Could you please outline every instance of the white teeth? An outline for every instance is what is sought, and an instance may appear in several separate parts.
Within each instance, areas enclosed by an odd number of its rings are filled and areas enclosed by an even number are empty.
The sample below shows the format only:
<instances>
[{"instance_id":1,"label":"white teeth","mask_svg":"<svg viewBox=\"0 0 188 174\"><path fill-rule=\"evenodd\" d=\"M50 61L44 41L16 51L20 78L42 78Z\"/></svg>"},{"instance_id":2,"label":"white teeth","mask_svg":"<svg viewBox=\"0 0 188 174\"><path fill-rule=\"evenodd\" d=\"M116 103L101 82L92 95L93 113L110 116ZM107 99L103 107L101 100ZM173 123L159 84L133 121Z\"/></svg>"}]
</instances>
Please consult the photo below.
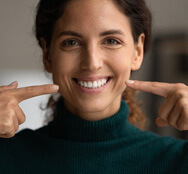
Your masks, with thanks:
<instances>
[{"instance_id":1,"label":"white teeth","mask_svg":"<svg viewBox=\"0 0 188 174\"><path fill-rule=\"evenodd\" d=\"M80 85L83 86L84 86L84 84L81 80Z\"/></svg>"},{"instance_id":2,"label":"white teeth","mask_svg":"<svg viewBox=\"0 0 188 174\"><path fill-rule=\"evenodd\" d=\"M107 81L107 79L103 79L102 82L102 84L105 84Z\"/></svg>"},{"instance_id":3,"label":"white teeth","mask_svg":"<svg viewBox=\"0 0 188 174\"><path fill-rule=\"evenodd\" d=\"M93 85L92 82L88 82L88 83L87 87L90 88L92 88ZM85 86L84 85L84 87L85 87Z\"/></svg>"},{"instance_id":4,"label":"white teeth","mask_svg":"<svg viewBox=\"0 0 188 174\"><path fill-rule=\"evenodd\" d=\"M83 86L85 87L88 87L87 81L86 83L85 81Z\"/></svg>"},{"instance_id":5,"label":"white teeth","mask_svg":"<svg viewBox=\"0 0 188 174\"><path fill-rule=\"evenodd\" d=\"M98 84L95 80L93 83L93 88L97 88Z\"/></svg>"},{"instance_id":6,"label":"white teeth","mask_svg":"<svg viewBox=\"0 0 188 174\"><path fill-rule=\"evenodd\" d=\"M98 88L106 84L107 83L107 79L102 79L100 80L91 82L91 81L86 82L88 81L78 81L78 84L83 87L88 88Z\"/></svg>"},{"instance_id":7,"label":"white teeth","mask_svg":"<svg viewBox=\"0 0 188 174\"><path fill-rule=\"evenodd\" d=\"M102 83L101 81L98 81L98 87L101 87Z\"/></svg>"}]
</instances>

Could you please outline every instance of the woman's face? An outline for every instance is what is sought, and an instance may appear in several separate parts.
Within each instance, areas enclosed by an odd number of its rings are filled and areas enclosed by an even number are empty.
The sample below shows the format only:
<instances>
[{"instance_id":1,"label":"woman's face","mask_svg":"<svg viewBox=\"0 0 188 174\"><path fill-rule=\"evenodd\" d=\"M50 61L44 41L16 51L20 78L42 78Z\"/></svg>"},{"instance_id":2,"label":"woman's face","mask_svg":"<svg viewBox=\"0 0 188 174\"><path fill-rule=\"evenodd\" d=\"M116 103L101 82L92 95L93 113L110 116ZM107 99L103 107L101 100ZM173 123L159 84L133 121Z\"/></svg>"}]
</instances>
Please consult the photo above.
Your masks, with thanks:
<instances>
[{"instance_id":1,"label":"woman's face","mask_svg":"<svg viewBox=\"0 0 188 174\"><path fill-rule=\"evenodd\" d=\"M52 72L54 83L59 85L59 92L64 97L65 105L72 113L77 115L84 119L93 121L102 119L112 115L117 112L120 106L121 96L126 87L124 82L129 79L131 70L135 70L139 68L141 64L143 56L143 50L144 34L139 37L138 43L134 43L129 20L120 9L113 1L105 0L73 0L68 3L62 17L58 20L55 26L50 47L49 49L46 48L44 39L42 40L43 48L44 61L47 71Z\"/></svg>"}]
</instances>

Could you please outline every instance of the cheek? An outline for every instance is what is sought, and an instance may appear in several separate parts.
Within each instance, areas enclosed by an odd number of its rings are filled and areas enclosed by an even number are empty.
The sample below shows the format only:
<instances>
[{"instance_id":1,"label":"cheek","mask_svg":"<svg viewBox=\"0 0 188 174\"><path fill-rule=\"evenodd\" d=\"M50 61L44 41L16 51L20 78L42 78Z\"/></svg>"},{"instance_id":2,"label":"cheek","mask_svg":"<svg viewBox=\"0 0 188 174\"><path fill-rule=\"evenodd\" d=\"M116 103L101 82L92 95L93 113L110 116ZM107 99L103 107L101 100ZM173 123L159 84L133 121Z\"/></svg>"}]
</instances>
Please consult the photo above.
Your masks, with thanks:
<instances>
[{"instance_id":1,"label":"cheek","mask_svg":"<svg viewBox=\"0 0 188 174\"><path fill-rule=\"evenodd\" d=\"M53 79L56 84L60 85L60 89L61 87L62 86L66 86L63 84L66 84L70 78L69 78L71 73L72 73L75 68L74 66L74 62L70 61L73 60L69 57L65 55L61 54L54 54L52 58L52 71Z\"/></svg>"},{"instance_id":2,"label":"cheek","mask_svg":"<svg viewBox=\"0 0 188 174\"><path fill-rule=\"evenodd\" d=\"M52 63L52 69L53 73L55 73L57 75L68 74L71 70L72 68L71 67L72 65L70 61L69 61L65 58L59 58L61 59L56 58Z\"/></svg>"},{"instance_id":3,"label":"cheek","mask_svg":"<svg viewBox=\"0 0 188 174\"><path fill-rule=\"evenodd\" d=\"M71 80L72 64L67 60L62 58L57 60L52 64L52 70L53 82L58 85L59 85L59 93L66 98L67 98L67 95L70 94L71 90L70 86Z\"/></svg>"},{"instance_id":4,"label":"cheek","mask_svg":"<svg viewBox=\"0 0 188 174\"><path fill-rule=\"evenodd\" d=\"M130 78L131 70L131 60L132 60L130 55L129 54L125 54L121 53L122 54L116 54L116 58L114 54L114 57L111 62L112 67L113 65L113 70L116 78L115 79L115 88L117 92L118 90L119 94L122 94L126 87L125 82L127 80Z\"/></svg>"},{"instance_id":5,"label":"cheek","mask_svg":"<svg viewBox=\"0 0 188 174\"><path fill-rule=\"evenodd\" d=\"M125 79L126 81L128 77L129 78L131 70L131 60L132 60L130 55L128 54L123 53L125 52L120 52L119 54L113 55L115 56L111 59L111 61L112 59L111 64L113 67L114 71L117 77L118 76L120 78L125 78L123 77L127 78Z\"/></svg>"}]
</instances>

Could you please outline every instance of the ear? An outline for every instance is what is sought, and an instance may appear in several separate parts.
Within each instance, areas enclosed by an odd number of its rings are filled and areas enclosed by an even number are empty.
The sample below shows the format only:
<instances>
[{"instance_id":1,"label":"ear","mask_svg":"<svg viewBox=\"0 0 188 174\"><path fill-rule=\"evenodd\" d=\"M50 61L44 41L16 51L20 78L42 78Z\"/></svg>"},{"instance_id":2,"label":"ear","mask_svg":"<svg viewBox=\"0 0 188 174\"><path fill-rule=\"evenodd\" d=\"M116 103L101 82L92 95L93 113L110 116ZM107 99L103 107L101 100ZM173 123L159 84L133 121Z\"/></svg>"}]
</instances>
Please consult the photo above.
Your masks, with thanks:
<instances>
[{"instance_id":1,"label":"ear","mask_svg":"<svg viewBox=\"0 0 188 174\"><path fill-rule=\"evenodd\" d=\"M136 43L135 48L135 52L134 56L132 60L132 63L131 70L134 71L138 70L140 68L143 61L144 53L144 47L145 35L143 33L139 36L138 41L138 43Z\"/></svg>"},{"instance_id":2,"label":"ear","mask_svg":"<svg viewBox=\"0 0 188 174\"><path fill-rule=\"evenodd\" d=\"M50 73L52 72L52 66L51 59L49 53L49 48L47 48L46 40L43 38L40 39L41 42L43 55L43 63L46 71Z\"/></svg>"}]
</instances>

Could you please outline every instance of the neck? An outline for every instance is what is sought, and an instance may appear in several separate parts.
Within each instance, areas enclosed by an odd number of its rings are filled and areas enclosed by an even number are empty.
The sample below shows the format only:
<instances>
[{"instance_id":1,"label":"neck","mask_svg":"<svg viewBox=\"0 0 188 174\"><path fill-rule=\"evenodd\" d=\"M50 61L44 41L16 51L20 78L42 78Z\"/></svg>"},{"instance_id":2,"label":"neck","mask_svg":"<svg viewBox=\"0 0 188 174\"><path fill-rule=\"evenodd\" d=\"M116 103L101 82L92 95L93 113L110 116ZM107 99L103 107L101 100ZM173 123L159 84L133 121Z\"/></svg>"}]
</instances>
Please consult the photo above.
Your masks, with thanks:
<instances>
[{"instance_id":1,"label":"neck","mask_svg":"<svg viewBox=\"0 0 188 174\"><path fill-rule=\"evenodd\" d=\"M103 119L99 121L88 121L81 118L72 114L64 107L63 103L63 99L61 98L58 102L57 106L56 115L56 119L51 122L48 127L49 131L49 135L54 137L61 138L71 141L87 142L91 142L104 141L117 139L123 137L127 135L130 135L130 131L133 126L129 123L127 117L128 119L129 111L128 106L125 101L122 100L121 103L120 108L117 113L116 113L105 119Z\"/></svg>"},{"instance_id":2,"label":"neck","mask_svg":"<svg viewBox=\"0 0 188 174\"><path fill-rule=\"evenodd\" d=\"M81 109L76 107L71 104L66 100L64 98L64 103L63 103L65 107L68 111L74 115L75 115L85 120L90 121L97 121L108 118L109 117L112 115L113 115L120 109L121 99L119 96L117 99L116 99L110 104L104 108L100 109L101 110L95 109L92 110L94 111L88 110L90 109L86 110L85 107L82 111Z\"/></svg>"}]
</instances>

